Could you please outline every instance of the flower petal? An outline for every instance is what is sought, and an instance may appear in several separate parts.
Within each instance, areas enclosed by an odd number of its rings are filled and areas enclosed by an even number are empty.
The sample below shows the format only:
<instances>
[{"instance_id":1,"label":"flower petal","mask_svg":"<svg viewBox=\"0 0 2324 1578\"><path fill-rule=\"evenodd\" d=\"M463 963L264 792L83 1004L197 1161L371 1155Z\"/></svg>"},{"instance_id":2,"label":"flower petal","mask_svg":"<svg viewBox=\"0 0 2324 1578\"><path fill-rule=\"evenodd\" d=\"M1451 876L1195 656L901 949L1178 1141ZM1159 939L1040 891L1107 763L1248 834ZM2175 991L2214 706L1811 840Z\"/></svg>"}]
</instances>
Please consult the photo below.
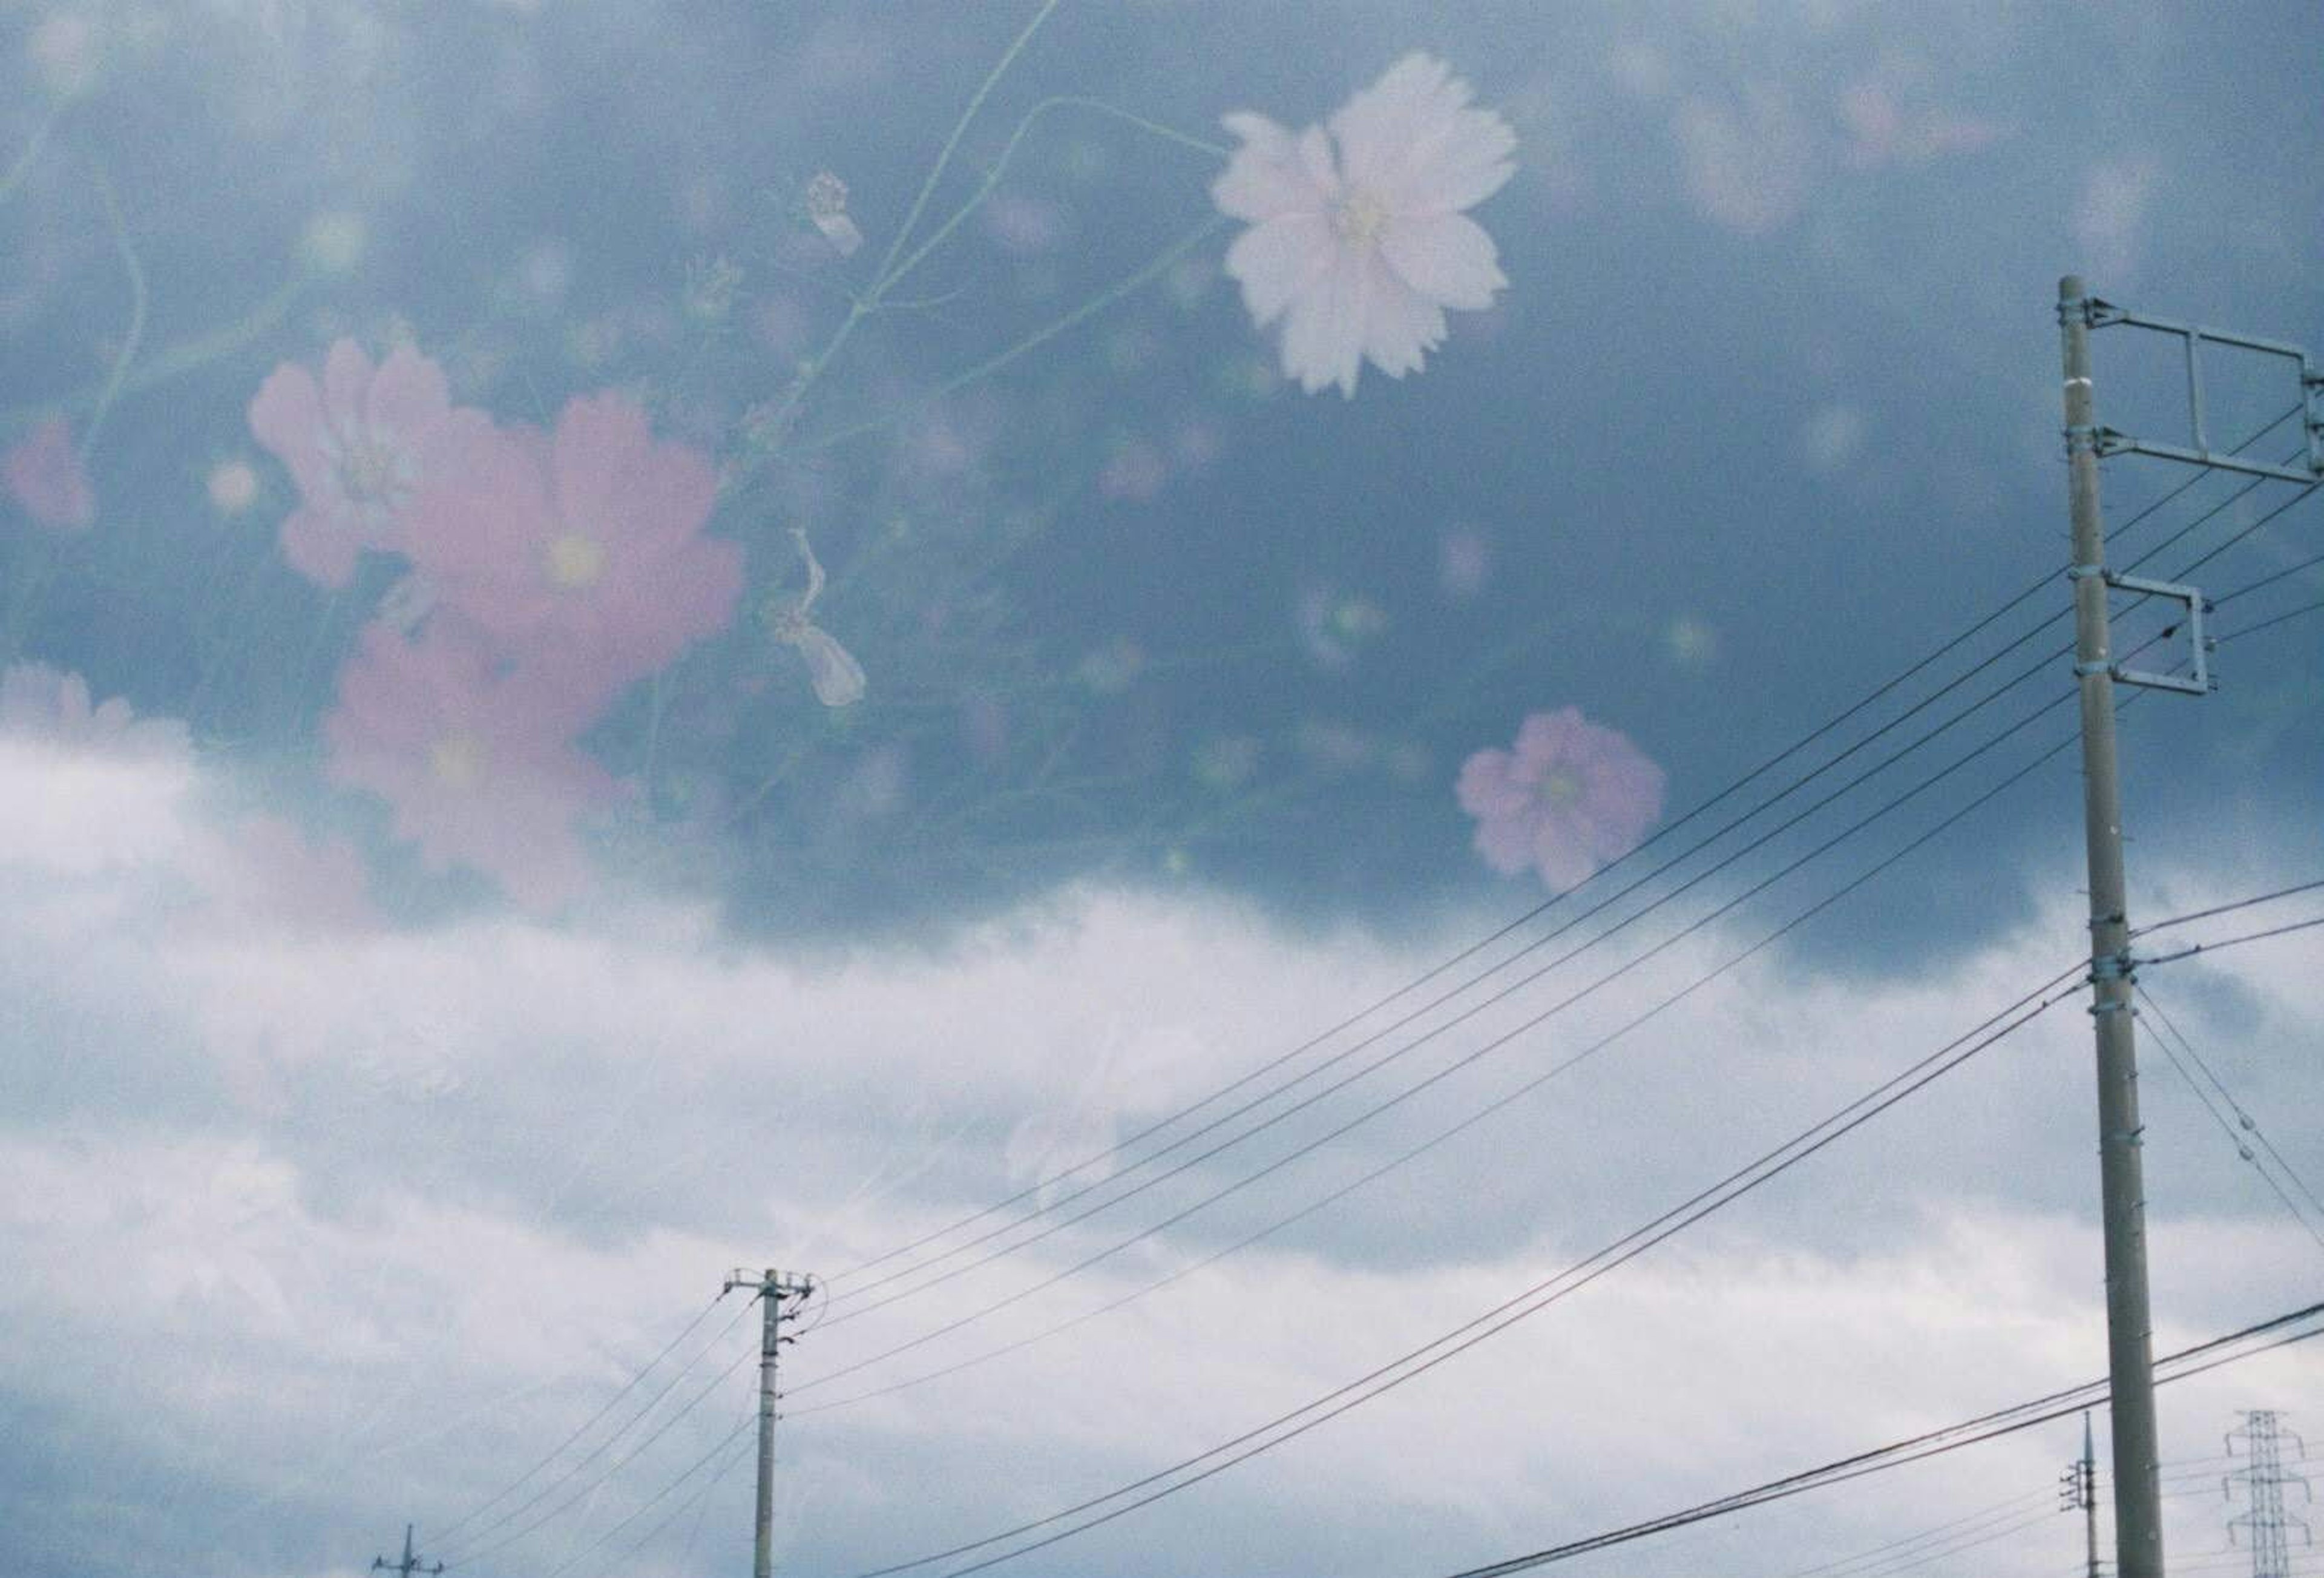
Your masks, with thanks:
<instances>
[{"instance_id":1,"label":"flower petal","mask_svg":"<svg viewBox=\"0 0 2324 1578\"><path fill-rule=\"evenodd\" d=\"M1296 215L1264 222L1245 232L1229 249L1224 264L1227 273L1241 284L1246 307L1258 328L1269 326L1296 297L1306 291L1333 264L1338 247L1328 221L1318 215Z\"/></svg>"},{"instance_id":2,"label":"flower petal","mask_svg":"<svg viewBox=\"0 0 2324 1578\"><path fill-rule=\"evenodd\" d=\"M1379 258L1368 256L1363 261L1362 311L1364 353L1373 365L1393 378L1423 367L1427 351L1441 344L1446 327L1441 309L1402 281Z\"/></svg>"},{"instance_id":3,"label":"flower petal","mask_svg":"<svg viewBox=\"0 0 2324 1578\"><path fill-rule=\"evenodd\" d=\"M1441 306L1474 310L1489 306L1495 293L1508 283L1497 263L1497 247L1484 230L1464 216L1450 213L1419 217L1398 217L1387 227L1379 241L1380 256L1406 285Z\"/></svg>"},{"instance_id":4,"label":"flower petal","mask_svg":"<svg viewBox=\"0 0 2324 1578\"><path fill-rule=\"evenodd\" d=\"M1352 397L1362 358L1366 324L1363 294L1366 271L1361 263L1335 250L1331 266L1288 305L1283 330L1282 365L1286 375L1297 380L1305 392L1314 393L1336 383L1345 397Z\"/></svg>"},{"instance_id":5,"label":"flower petal","mask_svg":"<svg viewBox=\"0 0 2324 1578\"><path fill-rule=\"evenodd\" d=\"M1327 197L1301 161L1296 142L1287 130L1266 117L1246 111L1223 116L1223 124L1245 142L1211 188L1214 204L1229 217L1256 223L1295 212L1320 212Z\"/></svg>"}]
</instances>

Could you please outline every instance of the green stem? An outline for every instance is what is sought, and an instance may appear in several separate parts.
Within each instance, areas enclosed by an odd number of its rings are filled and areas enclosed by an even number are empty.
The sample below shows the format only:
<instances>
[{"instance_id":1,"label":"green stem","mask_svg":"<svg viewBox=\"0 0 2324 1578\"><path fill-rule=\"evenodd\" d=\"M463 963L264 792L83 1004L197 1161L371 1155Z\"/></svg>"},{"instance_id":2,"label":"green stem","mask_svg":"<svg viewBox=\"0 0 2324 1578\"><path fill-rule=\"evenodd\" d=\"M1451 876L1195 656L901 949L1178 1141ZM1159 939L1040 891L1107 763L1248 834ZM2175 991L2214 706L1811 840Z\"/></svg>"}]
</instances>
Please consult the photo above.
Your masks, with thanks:
<instances>
[{"instance_id":1,"label":"green stem","mask_svg":"<svg viewBox=\"0 0 2324 1578\"><path fill-rule=\"evenodd\" d=\"M1086 109L1108 115L1177 144L1222 158L1231 155L1231 149L1194 137L1101 100L1084 97L1064 96L1043 100L1025 115L974 193L921 245L880 277L876 291L881 295L910 272L986 200L1002 179L1022 142L1041 116L1056 109L1071 107Z\"/></svg>"},{"instance_id":2,"label":"green stem","mask_svg":"<svg viewBox=\"0 0 2324 1578\"><path fill-rule=\"evenodd\" d=\"M0 176L0 202L6 201L22 183L36 162L61 113L61 104L53 106L36 127L29 143L4 176Z\"/></svg>"},{"instance_id":3,"label":"green stem","mask_svg":"<svg viewBox=\"0 0 2324 1578\"><path fill-rule=\"evenodd\" d=\"M111 407L121 392L127 371L141 345L148 311L148 289L143 268L129 241L123 217L109 181L98 171L95 178L113 241L124 264L133 293L130 323L85 428L79 448L79 456L85 464Z\"/></svg>"},{"instance_id":4,"label":"green stem","mask_svg":"<svg viewBox=\"0 0 2324 1578\"><path fill-rule=\"evenodd\" d=\"M1130 276L1040 328L1019 342L943 382L908 409L842 429L805 446L801 453L819 453L872 433L892 428L924 407L996 372L1144 287L1167 272L1227 222L1222 216L1210 217Z\"/></svg>"},{"instance_id":5,"label":"green stem","mask_svg":"<svg viewBox=\"0 0 2324 1578\"><path fill-rule=\"evenodd\" d=\"M807 362L761 427L764 435L758 455L734 468L726 483L729 491L740 487L780 445L787 426L808 391L852 336L858 323L876 310L893 279L894 265L946 170L967 129L995 87L1062 0L1043 0L1041 6L992 68L954 126L865 293L853 301L849 311L821 351Z\"/></svg>"}]
</instances>

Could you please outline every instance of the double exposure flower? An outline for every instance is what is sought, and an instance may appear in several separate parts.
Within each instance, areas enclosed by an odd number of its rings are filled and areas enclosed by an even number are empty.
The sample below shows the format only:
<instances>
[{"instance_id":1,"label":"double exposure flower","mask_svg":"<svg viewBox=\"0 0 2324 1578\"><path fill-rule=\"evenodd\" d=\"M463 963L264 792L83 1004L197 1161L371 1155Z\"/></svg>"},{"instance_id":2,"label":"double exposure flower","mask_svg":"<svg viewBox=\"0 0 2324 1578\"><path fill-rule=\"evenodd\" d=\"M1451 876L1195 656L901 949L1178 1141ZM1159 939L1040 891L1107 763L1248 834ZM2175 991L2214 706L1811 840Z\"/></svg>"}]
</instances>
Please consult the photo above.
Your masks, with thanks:
<instances>
[{"instance_id":1,"label":"double exposure flower","mask_svg":"<svg viewBox=\"0 0 2324 1578\"><path fill-rule=\"evenodd\" d=\"M68 423L61 416L43 421L0 457L0 479L15 502L34 522L53 531L74 531L87 529L96 519L96 503L93 489L71 439Z\"/></svg>"},{"instance_id":2,"label":"double exposure flower","mask_svg":"<svg viewBox=\"0 0 2324 1578\"><path fill-rule=\"evenodd\" d=\"M701 534L717 496L717 473L707 457L689 446L654 440L644 410L628 396L609 392L569 401L552 433L491 429L464 434L446 450L447 463L418 495L407 526L407 552L435 598L495 639L524 667L555 678L576 696L597 703L669 662L687 643L724 628L742 589L741 547Z\"/></svg>"},{"instance_id":3,"label":"double exposure flower","mask_svg":"<svg viewBox=\"0 0 2324 1578\"><path fill-rule=\"evenodd\" d=\"M1460 772L1456 792L1462 807L1479 821L1473 845L1495 872L1510 876L1531 866L1553 890L1569 890L1632 849L1661 813L1665 773L1619 732L1589 722L1576 707L1529 715L1519 729L1513 752L1489 748L1470 756Z\"/></svg>"},{"instance_id":4,"label":"double exposure flower","mask_svg":"<svg viewBox=\"0 0 2324 1578\"><path fill-rule=\"evenodd\" d=\"M442 368L408 346L397 346L376 369L354 340L342 338L327 354L321 383L299 364L282 364L263 382L248 411L252 433L290 469L302 500L282 525L281 540L285 558L304 575L328 588L347 585L362 550L401 549L403 524L415 495L442 466L444 445L490 428L483 412L451 407Z\"/></svg>"},{"instance_id":5,"label":"double exposure flower","mask_svg":"<svg viewBox=\"0 0 2324 1578\"><path fill-rule=\"evenodd\" d=\"M1296 134L1256 113L1231 113L1222 123L1243 142L1212 189L1220 210L1251 226L1229 248L1225 265L1260 328L1282 319L1281 366L1311 394L1333 383L1351 397L1363 360L1394 378L1418 368L1446 332L1443 309L1480 309L1506 282L1491 237L1462 212L1498 189L1513 173L1514 133L1498 113L1468 107L1471 90L1442 61L1417 51L1401 58L1375 85L1356 94L1327 124Z\"/></svg>"},{"instance_id":6,"label":"double exposure flower","mask_svg":"<svg viewBox=\"0 0 2324 1578\"><path fill-rule=\"evenodd\" d=\"M171 718L138 718L126 698L114 697L94 706L88 682L79 675L36 661L12 665L0 674L0 737L29 741L89 756L180 765L190 760L190 739L184 722Z\"/></svg>"},{"instance_id":7,"label":"double exposure flower","mask_svg":"<svg viewBox=\"0 0 2324 1578\"><path fill-rule=\"evenodd\" d=\"M616 795L613 779L578 749L575 737L588 720L561 688L523 669L510 669L482 635L455 621L438 617L415 641L381 623L368 627L339 679L338 706L324 720L330 778L343 785L368 790L389 802L395 835L416 844L430 870L463 865L493 876L515 900L536 909L552 909L582 889L589 874L576 825L578 818Z\"/></svg>"}]
</instances>

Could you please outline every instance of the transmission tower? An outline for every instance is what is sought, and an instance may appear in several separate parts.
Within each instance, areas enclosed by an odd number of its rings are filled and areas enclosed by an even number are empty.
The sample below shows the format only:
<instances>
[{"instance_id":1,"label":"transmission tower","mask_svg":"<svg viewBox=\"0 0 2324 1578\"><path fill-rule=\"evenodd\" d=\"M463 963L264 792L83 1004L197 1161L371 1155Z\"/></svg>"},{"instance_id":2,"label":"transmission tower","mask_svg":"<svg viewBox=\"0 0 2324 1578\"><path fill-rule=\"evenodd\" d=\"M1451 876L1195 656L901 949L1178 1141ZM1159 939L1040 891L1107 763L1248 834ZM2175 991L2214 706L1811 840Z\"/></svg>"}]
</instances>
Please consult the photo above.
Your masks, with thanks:
<instances>
[{"instance_id":1,"label":"transmission tower","mask_svg":"<svg viewBox=\"0 0 2324 1578\"><path fill-rule=\"evenodd\" d=\"M2247 1489L2250 1509L2227 1519L2231 1543L2238 1543L2238 1530L2249 1530L2253 1578L2287 1578L2289 1564L2286 1526L2299 1527L2304 1544L2313 1544L2306 1521L2283 1510L2282 1487L2296 1481L2305 1498L2313 1500L2305 1476L2282 1469L2280 1443L2286 1435L2300 1444L2300 1456L2305 1457L2304 1441L2294 1433L2278 1430L2279 1414L2272 1410L2245 1411L2244 1425L2226 1436L2228 1456L2245 1455L2246 1466L2223 1478L2223 1492L2231 1500L2238 1481ZM2245 1452L2236 1452L2240 1441Z\"/></svg>"}]
</instances>

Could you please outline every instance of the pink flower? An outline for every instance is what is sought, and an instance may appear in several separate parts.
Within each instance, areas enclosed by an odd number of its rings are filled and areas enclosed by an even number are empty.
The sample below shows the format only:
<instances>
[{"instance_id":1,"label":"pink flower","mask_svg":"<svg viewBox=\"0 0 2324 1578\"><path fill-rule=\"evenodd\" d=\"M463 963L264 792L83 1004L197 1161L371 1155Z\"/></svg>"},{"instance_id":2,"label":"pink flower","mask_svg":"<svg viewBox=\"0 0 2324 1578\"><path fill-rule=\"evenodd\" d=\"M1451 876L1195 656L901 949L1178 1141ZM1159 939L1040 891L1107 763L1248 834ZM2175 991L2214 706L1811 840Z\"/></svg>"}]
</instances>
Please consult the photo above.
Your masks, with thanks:
<instances>
[{"instance_id":1,"label":"pink flower","mask_svg":"<svg viewBox=\"0 0 2324 1578\"><path fill-rule=\"evenodd\" d=\"M1462 807L1479 821L1473 845L1493 869L1506 876L1533 866L1552 889L1569 890L1632 849L1661 812L1665 773L1620 733L1589 722L1576 707L1530 715L1520 726L1513 752L1490 748L1472 754L1461 770L1456 792Z\"/></svg>"},{"instance_id":2,"label":"pink flower","mask_svg":"<svg viewBox=\"0 0 2324 1578\"><path fill-rule=\"evenodd\" d=\"M1282 369L1311 394L1333 383L1351 397L1364 359L1394 378L1418 368L1446 332L1443 309L1482 309L1506 283L1491 237L1462 212L1497 190L1513 173L1514 134L1499 114L1468 107L1471 90L1439 60L1416 52L1397 60L1374 86L1355 95L1327 124L1295 134L1263 115L1240 111L1222 120L1244 143L1211 189L1221 211L1251 225L1230 247L1225 263L1259 328L1283 318Z\"/></svg>"},{"instance_id":3,"label":"pink flower","mask_svg":"<svg viewBox=\"0 0 2324 1578\"><path fill-rule=\"evenodd\" d=\"M61 416L43 421L0 458L0 473L11 495L37 524L56 531L84 531L96 520L96 503L91 484L71 441L69 426Z\"/></svg>"},{"instance_id":4,"label":"pink flower","mask_svg":"<svg viewBox=\"0 0 2324 1578\"><path fill-rule=\"evenodd\" d=\"M302 502L281 526L281 540L285 558L307 577L334 589L347 584L363 549L398 549L413 497L439 468L442 444L490 426L483 412L450 406L446 375L437 364L407 346L397 346L376 370L355 342L342 337L327 352L321 384L302 366L286 362L268 376L252 402L248 418L254 436L286 466L300 489Z\"/></svg>"},{"instance_id":5,"label":"pink flower","mask_svg":"<svg viewBox=\"0 0 2324 1578\"><path fill-rule=\"evenodd\" d=\"M278 928L296 932L364 930L378 925L379 918L368 897L365 867L361 854L344 838L317 843L286 821L263 816L244 820L209 851L204 875L209 902L199 913L202 925Z\"/></svg>"},{"instance_id":6,"label":"pink flower","mask_svg":"<svg viewBox=\"0 0 2324 1578\"><path fill-rule=\"evenodd\" d=\"M171 718L137 718L128 702L118 696L93 706L88 685L81 676L40 663L19 663L0 673L0 735L39 741L77 752L115 759L181 764L190 759L190 741L184 722Z\"/></svg>"},{"instance_id":7,"label":"pink flower","mask_svg":"<svg viewBox=\"0 0 2324 1578\"><path fill-rule=\"evenodd\" d=\"M431 870L463 864L493 876L512 897L531 909L553 909L585 887L590 875L575 823L582 814L615 796L613 780L576 747L575 735L586 720L565 696L522 670L506 673L489 643L459 623L438 616L416 642L380 623L365 628L356 654L341 674L338 707L324 720L333 780L378 794L391 804L396 836L415 843Z\"/></svg>"},{"instance_id":8,"label":"pink flower","mask_svg":"<svg viewBox=\"0 0 2324 1578\"><path fill-rule=\"evenodd\" d=\"M717 497L717 475L707 456L688 446L654 441L643 409L622 394L609 392L568 402L552 436L530 429L467 432L447 452L453 462L423 490L408 521L409 553L439 600L505 644L525 667L540 670L595 706L625 685L667 665L688 642L724 628L742 586L741 548L700 533Z\"/></svg>"}]
</instances>

